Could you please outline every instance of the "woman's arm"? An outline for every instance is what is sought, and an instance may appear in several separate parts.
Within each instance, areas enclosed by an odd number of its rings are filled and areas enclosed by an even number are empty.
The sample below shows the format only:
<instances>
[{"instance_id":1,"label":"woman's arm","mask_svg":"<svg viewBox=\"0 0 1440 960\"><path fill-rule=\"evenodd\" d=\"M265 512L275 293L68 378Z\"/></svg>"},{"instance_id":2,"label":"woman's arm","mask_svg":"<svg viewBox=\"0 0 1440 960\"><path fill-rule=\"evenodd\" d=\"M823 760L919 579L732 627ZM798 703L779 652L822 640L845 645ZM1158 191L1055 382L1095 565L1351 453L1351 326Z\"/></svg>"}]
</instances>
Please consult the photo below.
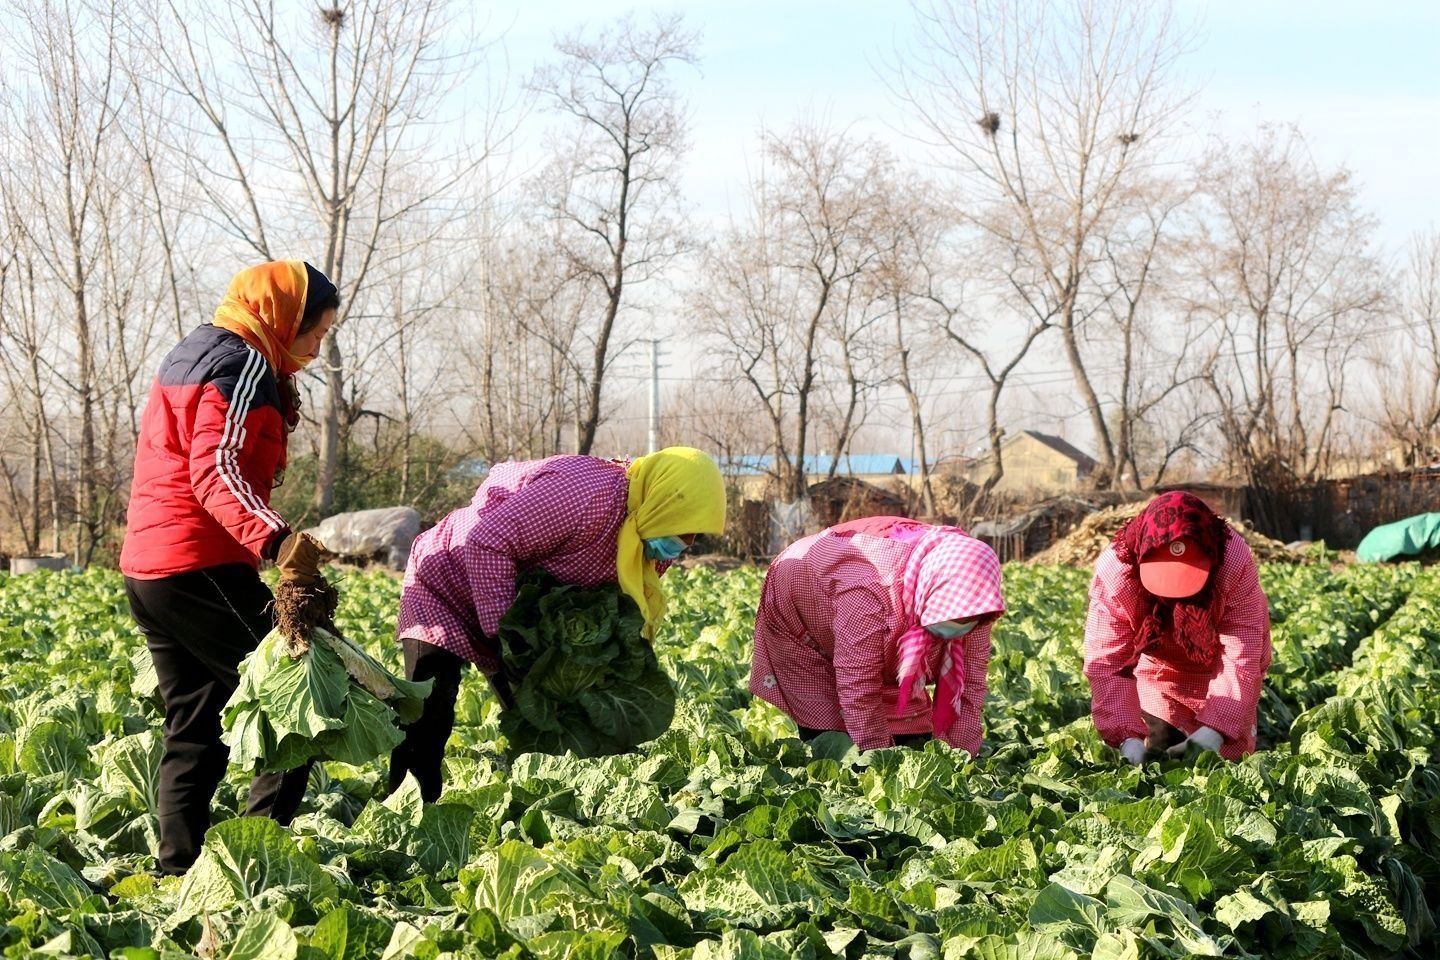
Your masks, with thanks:
<instances>
[{"instance_id":1,"label":"woman's arm","mask_svg":"<svg viewBox=\"0 0 1440 960\"><path fill-rule=\"evenodd\" d=\"M1220 733L1228 740L1247 739L1255 725L1258 703L1272 658L1268 600L1260 586L1257 565L1242 541L1237 548L1236 539L1227 545L1227 551L1245 549L1245 553L1231 581L1222 585L1225 608L1219 626L1222 665L1218 674L1211 680L1205 705L1197 717L1200 723Z\"/></svg>"},{"instance_id":2,"label":"woman's arm","mask_svg":"<svg viewBox=\"0 0 1440 960\"><path fill-rule=\"evenodd\" d=\"M269 373L260 355L252 350L243 355L251 358L238 373L228 399L216 380L203 385L192 426L189 453L189 476L198 503L232 536L258 558L272 556L280 541L289 533L289 525L268 504L268 493L280 449L268 437L281 430L279 444L285 443L278 410L254 403L259 380ZM266 418L275 418L275 429L266 431ZM262 498L256 487L266 492Z\"/></svg>"},{"instance_id":3,"label":"woman's arm","mask_svg":"<svg viewBox=\"0 0 1440 960\"><path fill-rule=\"evenodd\" d=\"M869 585L857 585L844 588L834 596L833 651L837 695L847 732L860 749L874 749L892 746L894 742L889 728L885 692L885 656L891 630L884 604Z\"/></svg>"},{"instance_id":4,"label":"woman's arm","mask_svg":"<svg viewBox=\"0 0 1440 960\"><path fill-rule=\"evenodd\" d=\"M1108 548L1099 558L1089 594L1090 600L1085 629L1084 671L1092 689L1092 716L1098 732L1108 745L1117 746L1131 738L1144 739L1148 733L1140 705L1134 670L1138 660L1131 609L1125 593L1142 589L1127 576L1120 562Z\"/></svg>"}]
</instances>

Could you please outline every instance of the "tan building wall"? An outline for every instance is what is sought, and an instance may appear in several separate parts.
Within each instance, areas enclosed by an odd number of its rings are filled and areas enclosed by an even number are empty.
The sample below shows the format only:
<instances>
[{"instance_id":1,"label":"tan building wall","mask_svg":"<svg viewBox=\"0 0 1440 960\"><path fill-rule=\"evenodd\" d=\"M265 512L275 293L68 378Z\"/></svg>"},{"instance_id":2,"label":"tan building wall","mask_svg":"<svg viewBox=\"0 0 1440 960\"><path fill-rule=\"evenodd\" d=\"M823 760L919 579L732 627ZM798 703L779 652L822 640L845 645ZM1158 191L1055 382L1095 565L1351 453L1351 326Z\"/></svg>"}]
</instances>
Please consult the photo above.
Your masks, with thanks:
<instances>
[{"instance_id":1,"label":"tan building wall","mask_svg":"<svg viewBox=\"0 0 1440 960\"><path fill-rule=\"evenodd\" d=\"M1060 493L1076 490L1080 484L1079 465L1069 457L1027 435L1022 434L1004 444L1002 451L1004 474L995 491L1007 493L1050 492ZM982 484L990 473L991 465L988 458L976 462L969 470L968 479L975 484Z\"/></svg>"}]
</instances>

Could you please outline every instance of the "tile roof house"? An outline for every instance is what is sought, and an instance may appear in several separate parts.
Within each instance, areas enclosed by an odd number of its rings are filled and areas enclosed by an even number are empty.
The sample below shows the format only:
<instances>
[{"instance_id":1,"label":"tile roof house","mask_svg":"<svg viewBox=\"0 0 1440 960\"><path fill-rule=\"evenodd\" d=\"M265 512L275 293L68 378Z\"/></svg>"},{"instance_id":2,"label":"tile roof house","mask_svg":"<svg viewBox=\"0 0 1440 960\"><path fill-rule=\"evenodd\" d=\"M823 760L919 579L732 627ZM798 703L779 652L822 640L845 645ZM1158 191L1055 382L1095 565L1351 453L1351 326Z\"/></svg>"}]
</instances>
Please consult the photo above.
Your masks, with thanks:
<instances>
[{"instance_id":1,"label":"tile roof house","mask_svg":"<svg viewBox=\"0 0 1440 960\"><path fill-rule=\"evenodd\" d=\"M1001 453L1004 474L995 492L1022 493L1059 493L1073 491L1082 487L1098 464L1093 458L1062 438L1032 430L1021 430L1010 435L1002 443ZM968 477L973 483L981 484L990 473L991 461L988 456L976 461L969 469Z\"/></svg>"}]
</instances>

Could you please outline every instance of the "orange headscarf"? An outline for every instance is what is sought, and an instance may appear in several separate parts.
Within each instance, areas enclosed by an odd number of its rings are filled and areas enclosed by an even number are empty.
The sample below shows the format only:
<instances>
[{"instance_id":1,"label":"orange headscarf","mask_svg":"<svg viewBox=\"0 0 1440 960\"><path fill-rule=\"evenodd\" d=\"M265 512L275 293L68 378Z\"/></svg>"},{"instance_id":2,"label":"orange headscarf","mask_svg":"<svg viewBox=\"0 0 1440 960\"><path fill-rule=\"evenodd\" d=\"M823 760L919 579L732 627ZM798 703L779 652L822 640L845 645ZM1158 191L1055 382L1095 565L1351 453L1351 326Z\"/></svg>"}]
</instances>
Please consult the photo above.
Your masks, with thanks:
<instances>
[{"instance_id":1,"label":"orange headscarf","mask_svg":"<svg viewBox=\"0 0 1440 960\"><path fill-rule=\"evenodd\" d=\"M293 376L309 361L290 352L302 322L308 287L308 274L303 260L271 261L243 270L232 278L224 298L214 315L214 325L239 335L260 352L280 377Z\"/></svg>"}]
</instances>

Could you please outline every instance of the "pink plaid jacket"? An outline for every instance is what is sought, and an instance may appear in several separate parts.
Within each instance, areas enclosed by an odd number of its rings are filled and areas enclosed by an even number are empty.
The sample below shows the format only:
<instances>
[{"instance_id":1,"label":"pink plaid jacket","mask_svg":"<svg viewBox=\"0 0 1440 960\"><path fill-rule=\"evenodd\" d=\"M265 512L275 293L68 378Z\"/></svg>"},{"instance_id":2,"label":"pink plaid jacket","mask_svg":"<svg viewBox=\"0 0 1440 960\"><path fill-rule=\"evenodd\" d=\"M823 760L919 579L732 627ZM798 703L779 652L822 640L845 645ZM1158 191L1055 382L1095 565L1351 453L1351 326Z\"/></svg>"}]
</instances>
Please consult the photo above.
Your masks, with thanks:
<instances>
[{"instance_id":1,"label":"pink plaid jacket","mask_svg":"<svg viewBox=\"0 0 1440 960\"><path fill-rule=\"evenodd\" d=\"M1259 583L1257 563L1243 537L1231 530L1214 589L1214 603L1218 605L1221 650L1214 662L1202 664L1189 661L1181 648L1166 638L1144 654L1134 648L1141 588L1137 575L1107 548L1096 563L1085 633L1085 673L1092 687L1092 716L1102 738L1113 747L1132 737L1144 739L1147 729L1142 710L1189 734L1204 725L1226 737L1220 755L1232 760L1254 751L1258 702L1272 657L1268 601Z\"/></svg>"},{"instance_id":2,"label":"pink plaid jacket","mask_svg":"<svg viewBox=\"0 0 1440 960\"><path fill-rule=\"evenodd\" d=\"M625 464L587 456L563 455L536 461L512 462L495 465L469 505L453 511L415 541L405 575L397 634L436 645L472 662L491 675L501 667L494 643L499 621L515 599L517 574L535 569L545 570L562 582L589 588L615 581L619 531L627 514L628 484Z\"/></svg>"},{"instance_id":3,"label":"pink plaid jacket","mask_svg":"<svg viewBox=\"0 0 1440 960\"><path fill-rule=\"evenodd\" d=\"M834 528L796 541L778 556L767 573L757 617L750 687L753 694L777 706L805 728L846 731L862 750L893 745L895 734L932 730L932 703L923 689L901 705L900 674L911 639L921 624L997 614L1003 610L997 561L989 548L955 528L938 528L906 520L885 536ZM923 655L925 679L935 680L953 657L958 658L954 675L962 679L954 721L936 733L951 745L977 754L981 743L981 712L987 690L991 622L987 620L958 642L964 648L950 651L947 643L934 638ZM916 576L921 556L934 556L924 576ZM962 549L931 549L948 538L964 538L945 545ZM913 592L917 579L925 584L919 597Z\"/></svg>"}]
</instances>

